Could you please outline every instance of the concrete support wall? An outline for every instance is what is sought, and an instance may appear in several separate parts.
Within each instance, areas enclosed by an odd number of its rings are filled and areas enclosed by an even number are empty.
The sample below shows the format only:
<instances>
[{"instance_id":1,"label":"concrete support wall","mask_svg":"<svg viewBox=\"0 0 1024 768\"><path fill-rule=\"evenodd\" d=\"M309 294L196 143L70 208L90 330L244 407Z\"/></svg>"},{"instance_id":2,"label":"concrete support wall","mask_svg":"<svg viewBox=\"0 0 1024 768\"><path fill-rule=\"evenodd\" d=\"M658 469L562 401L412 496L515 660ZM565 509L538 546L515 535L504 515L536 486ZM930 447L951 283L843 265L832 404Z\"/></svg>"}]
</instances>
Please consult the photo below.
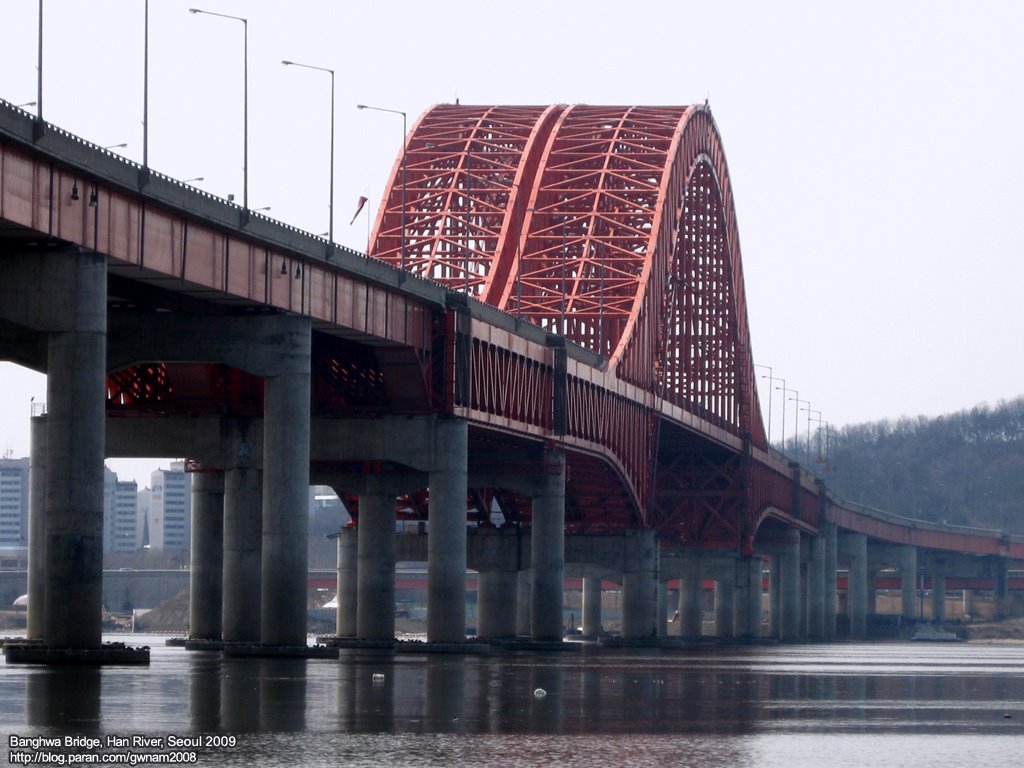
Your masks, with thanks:
<instances>
[{"instance_id":1,"label":"concrete support wall","mask_svg":"<svg viewBox=\"0 0 1024 768\"><path fill-rule=\"evenodd\" d=\"M254 643L260 640L261 618L262 472L243 463L225 470L222 632L224 641Z\"/></svg>"},{"instance_id":2,"label":"concrete support wall","mask_svg":"<svg viewBox=\"0 0 1024 768\"><path fill-rule=\"evenodd\" d=\"M911 545L900 546L899 561L900 589L901 593L900 606L900 615L909 620L918 617L918 601L915 600L915 596L918 591L918 548Z\"/></svg>"},{"instance_id":3,"label":"concrete support wall","mask_svg":"<svg viewBox=\"0 0 1024 768\"><path fill-rule=\"evenodd\" d=\"M542 480L542 489L532 497L532 524L531 557L533 580L531 597L532 607L531 638L535 640L560 640L564 634L562 624L564 580L565 474L564 458L560 453L554 452L545 457L545 463L552 472Z\"/></svg>"},{"instance_id":4,"label":"concrete support wall","mask_svg":"<svg viewBox=\"0 0 1024 768\"><path fill-rule=\"evenodd\" d=\"M867 539L864 534L848 533L841 536L841 549L848 565L848 597L847 601L851 636L858 639L865 638L867 633L867 580L868 576L867 561Z\"/></svg>"},{"instance_id":5,"label":"concrete support wall","mask_svg":"<svg viewBox=\"0 0 1024 768\"><path fill-rule=\"evenodd\" d=\"M627 551L626 570L623 575L622 592L622 634L625 639L642 639L657 637L657 593L659 581L658 541L654 530L628 531L626 535Z\"/></svg>"},{"instance_id":6,"label":"concrete support wall","mask_svg":"<svg viewBox=\"0 0 1024 768\"><path fill-rule=\"evenodd\" d=\"M45 531L45 570L43 638L53 648L98 648L101 644L106 348L106 264L104 255L77 250L39 255L35 278L42 282L35 288L53 302L46 309L60 314L50 318L47 349L47 423Z\"/></svg>"},{"instance_id":7,"label":"concrete support wall","mask_svg":"<svg viewBox=\"0 0 1024 768\"><path fill-rule=\"evenodd\" d=\"M800 609L801 597L800 531L796 529L788 529L785 533L784 551L780 558L780 581L779 592L781 620L780 625L780 640L795 640L801 637L801 616Z\"/></svg>"},{"instance_id":8,"label":"concrete support wall","mask_svg":"<svg viewBox=\"0 0 1024 768\"><path fill-rule=\"evenodd\" d=\"M190 579L189 590L189 636L195 639L220 640L222 636L222 610L224 542L223 538L224 518L224 474L218 471L193 472L192 479Z\"/></svg>"},{"instance_id":9,"label":"concrete support wall","mask_svg":"<svg viewBox=\"0 0 1024 768\"><path fill-rule=\"evenodd\" d=\"M359 497L359 514L357 528L358 545L357 594L357 637L364 639L393 639L395 635L395 496L375 490L365 493Z\"/></svg>"},{"instance_id":10,"label":"concrete support wall","mask_svg":"<svg viewBox=\"0 0 1024 768\"><path fill-rule=\"evenodd\" d=\"M516 619L517 575L516 571L494 570L478 572L478 613L477 636L481 638L510 638L516 635Z\"/></svg>"},{"instance_id":11,"label":"concrete support wall","mask_svg":"<svg viewBox=\"0 0 1024 768\"><path fill-rule=\"evenodd\" d=\"M602 580L598 577L585 577L583 581L582 610L582 630L585 637L591 638L599 636L602 631L602 606L601 602L602 594Z\"/></svg>"},{"instance_id":12,"label":"concrete support wall","mask_svg":"<svg viewBox=\"0 0 1024 768\"><path fill-rule=\"evenodd\" d=\"M358 533L354 527L342 527L339 531L337 546L337 593L336 634L340 637L356 637L357 630Z\"/></svg>"},{"instance_id":13,"label":"concrete support wall","mask_svg":"<svg viewBox=\"0 0 1024 768\"><path fill-rule=\"evenodd\" d=\"M439 419L436 424L434 437L436 454L443 459L443 465L430 472L429 487L428 580L427 639L431 642L460 642L465 640L467 455L468 445L467 423L460 419Z\"/></svg>"},{"instance_id":14,"label":"concrete support wall","mask_svg":"<svg viewBox=\"0 0 1024 768\"><path fill-rule=\"evenodd\" d=\"M261 590L261 644L278 646L305 646L307 627L307 546L310 438L310 374L311 342L309 318L282 318L279 331L285 339L281 346L283 372L266 378L264 403L262 571Z\"/></svg>"},{"instance_id":15,"label":"concrete support wall","mask_svg":"<svg viewBox=\"0 0 1024 768\"><path fill-rule=\"evenodd\" d=\"M29 603L27 613L26 635L28 639L42 640L44 632L45 568L45 541L46 449L47 422L45 415L31 418L30 481L29 502L27 591Z\"/></svg>"}]
</instances>

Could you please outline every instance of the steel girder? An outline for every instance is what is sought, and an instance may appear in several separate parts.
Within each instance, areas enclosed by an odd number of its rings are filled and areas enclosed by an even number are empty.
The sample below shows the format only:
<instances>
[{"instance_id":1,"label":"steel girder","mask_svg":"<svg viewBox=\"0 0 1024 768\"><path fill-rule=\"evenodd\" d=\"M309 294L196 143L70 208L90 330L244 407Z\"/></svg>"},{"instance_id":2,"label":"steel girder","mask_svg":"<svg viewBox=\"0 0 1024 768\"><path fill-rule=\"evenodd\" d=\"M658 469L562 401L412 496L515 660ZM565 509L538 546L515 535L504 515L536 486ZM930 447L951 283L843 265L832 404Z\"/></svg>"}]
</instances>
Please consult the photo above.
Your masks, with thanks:
<instances>
[{"instance_id":1,"label":"steel girder","mask_svg":"<svg viewBox=\"0 0 1024 768\"><path fill-rule=\"evenodd\" d=\"M572 106L518 107L440 105L423 114L406 140L405 186L399 155L371 237L370 255L398 265L403 261L401 220L406 220L404 263L408 270L475 297L602 355L608 373L646 393L637 399L573 377L565 377L564 431L557 430L558 415L534 398L559 384L549 357L532 360L482 339L463 340L472 351L471 407L500 429L521 423L538 435L565 434L565 441L602 454L609 463L603 485L624 484L633 509L608 510L607 522L655 527L677 536L687 503L664 504L664 492L679 496L682 466L691 478L698 465L659 446L660 403L668 403L763 450L767 442L757 399L746 312L739 241L728 170L717 128L707 106L633 107ZM733 521L716 530L684 531L682 537L748 539L758 517L747 511L758 486L745 461L715 469L721 492L701 497L700 505L707 520ZM666 473L659 502L657 472ZM723 471L734 479L722 485ZM707 505L717 497L717 512Z\"/></svg>"}]
</instances>

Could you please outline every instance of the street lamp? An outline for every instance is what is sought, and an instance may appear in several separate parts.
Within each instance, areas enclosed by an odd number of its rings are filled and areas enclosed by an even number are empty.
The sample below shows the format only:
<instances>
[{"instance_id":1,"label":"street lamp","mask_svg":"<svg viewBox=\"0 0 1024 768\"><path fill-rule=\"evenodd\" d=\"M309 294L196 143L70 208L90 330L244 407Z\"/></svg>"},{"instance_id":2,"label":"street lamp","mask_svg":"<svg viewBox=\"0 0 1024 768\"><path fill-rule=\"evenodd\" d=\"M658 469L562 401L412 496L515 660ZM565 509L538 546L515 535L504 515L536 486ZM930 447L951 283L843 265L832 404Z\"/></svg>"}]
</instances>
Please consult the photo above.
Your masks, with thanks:
<instances>
[{"instance_id":1,"label":"street lamp","mask_svg":"<svg viewBox=\"0 0 1024 768\"><path fill-rule=\"evenodd\" d=\"M29 107L35 106L37 104L36 100L24 103L15 105L15 107L22 109Z\"/></svg>"},{"instance_id":2,"label":"street lamp","mask_svg":"<svg viewBox=\"0 0 1024 768\"><path fill-rule=\"evenodd\" d=\"M771 446L771 437L772 405L771 388L769 391L768 418L768 442ZM775 380L772 375L772 367L767 365L757 364L753 364L754 368L766 368L769 372L767 376L762 376L762 378L767 378L769 381L769 386L771 387Z\"/></svg>"},{"instance_id":3,"label":"street lamp","mask_svg":"<svg viewBox=\"0 0 1024 768\"><path fill-rule=\"evenodd\" d=\"M804 409L808 413L807 422L807 448L806 452L807 464L810 465L811 461L810 457L811 453L810 436L810 425L812 418L812 413L816 415L815 421L818 423L820 432L820 426L822 422L821 413L822 411L808 408Z\"/></svg>"},{"instance_id":4,"label":"street lamp","mask_svg":"<svg viewBox=\"0 0 1024 768\"><path fill-rule=\"evenodd\" d=\"M247 194L248 186L247 164L248 148L248 103L247 95L248 91L247 84L247 18L240 17L203 10L191 7L188 11L192 14L204 14L239 21L243 23L244 41L244 73L243 116L243 210L248 213L248 198Z\"/></svg>"},{"instance_id":5,"label":"street lamp","mask_svg":"<svg viewBox=\"0 0 1024 768\"><path fill-rule=\"evenodd\" d=\"M795 401L797 410L794 415L794 436L797 461L799 461L799 448L798 421L800 411L805 410L800 408L801 403L805 404L809 407L811 403L808 400L800 399L797 392L797 397L790 399Z\"/></svg>"},{"instance_id":6,"label":"street lamp","mask_svg":"<svg viewBox=\"0 0 1024 768\"><path fill-rule=\"evenodd\" d=\"M782 414L782 430L781 449L783 454L786 454L785 434L786 420L785 416L786 408L786 393L797 391L786 388L786 380L783 378L777 379L782 382L782 387L775 387L775 389L783 391L782 405L783 409Z\"/></svg>"},{"instance_id":7,"label":"street lamp","mask_svg":"<svg viewBox=\"0 0 1024 768\"><path fill-rule=\"evenodd\" d=\"M356 109L378 111L401 115L403 123L402 146L402 177L401 244L401 268L404 274L406 267L406 206L407 186L406 163L407 128L407 117L406 112L398 110L358 104Z\"/></svg>"},{"instance_id":8,"label":"street lamp","mask_svg":"<svg viewBox=\"0 0 1024 768\"><path fill-rule=\"evenodd\" d=\"M328 234L329 246L329 253L334 247L334 220L333 211L334 189L334 166L335 118L335 71L331 69L290 61L283 59L282 66L295 66L329 73L331 78L331 110L330 133L330 181L329 204L329 230ZM404 221L403 223L403 236L404 234Z\"/></svg>"},{"instance_id":9,"label":"street lamp","mask_svg":"<svg viewBox=\"0 0 1024 768\"><path fill-rule=\"evenodd\" d=\"M181 181L182 184L188 184L196 182L200 182L204 181L204 177L195 177Z\"/></svg>"},{"instance_id":10,"label":"street lamp","mask_svg":"<svg viewBox=\"0 0 1024 768\"><path fill-rule=\"evenodd\" d=\"M119 144L104 146L103 149L106 150L120 149L127 148L128 144L126 143L119 143Z\"/></svg>"}]
</instances>

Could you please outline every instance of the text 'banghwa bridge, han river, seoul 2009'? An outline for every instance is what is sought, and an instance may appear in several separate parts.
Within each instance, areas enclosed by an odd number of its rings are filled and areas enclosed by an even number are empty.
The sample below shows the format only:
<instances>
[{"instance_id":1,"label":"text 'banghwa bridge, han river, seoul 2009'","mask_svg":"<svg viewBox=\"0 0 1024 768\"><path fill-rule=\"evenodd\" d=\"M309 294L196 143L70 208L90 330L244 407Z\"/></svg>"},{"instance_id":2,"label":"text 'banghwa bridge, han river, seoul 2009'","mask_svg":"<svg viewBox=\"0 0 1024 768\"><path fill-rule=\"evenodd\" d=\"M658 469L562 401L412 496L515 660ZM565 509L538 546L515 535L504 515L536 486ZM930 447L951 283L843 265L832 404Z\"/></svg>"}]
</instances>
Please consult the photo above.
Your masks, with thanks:
<instances>
[{"instance_id":1,"label":"text 'banghwa bridge, han river, seoul 2009'","mask_svg":"<svg viewBox=\"0 0 1024 768\"><path fill-rule=\"evenodd\" d=\"M853 636L864 635L871 573L888 566L901 573L905 615L915 616L915 581L923 570L939 596L948 578L970 578L1005 595L1008 564L1024 558L1024 542L994 533L916 523L840 502L820 481L768 445L756 391L735 209L723 147L708 106L655 107L438 105L417 119L395 164L365 256L296 230L134 164L0 101L0 357L48 373L47 413L33 419L29 636L58 651L100 647L104 457L187 455L193 466L191 637L287 649L306 646L307 498L310 482L332 486L347 499L357 523L339 538L339 635L393 640L395 558L427 560L427 640L446 643L465 640L466 567L479 571L479 635L515 636L517 612L527 615L532 639L561 639L564 578L584 577L584 622L602 577L622 585L624 638L642 640L659 634L659 587L678 579L681 635L700 635L700 582L715 580L717 634L737 638L761 637L764 572L772 589L770 633L781 639L836 636L837 572L845 571L846 613ZM424 522L418 535L395 537L395 515Z\"/></svg>"}]
</instances>

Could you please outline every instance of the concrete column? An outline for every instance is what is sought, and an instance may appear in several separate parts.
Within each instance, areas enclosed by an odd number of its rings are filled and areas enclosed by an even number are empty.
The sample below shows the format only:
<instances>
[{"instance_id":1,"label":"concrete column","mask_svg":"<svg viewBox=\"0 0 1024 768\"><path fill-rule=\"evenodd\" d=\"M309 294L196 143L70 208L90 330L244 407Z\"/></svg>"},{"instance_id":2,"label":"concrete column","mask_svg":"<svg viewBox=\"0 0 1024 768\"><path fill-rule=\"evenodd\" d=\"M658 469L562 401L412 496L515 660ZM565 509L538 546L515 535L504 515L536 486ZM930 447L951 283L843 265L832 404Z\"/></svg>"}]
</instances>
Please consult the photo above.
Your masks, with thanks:
<instances>
[{"instance_id":1,"label":"concrete column","mask_svg":"<svg viewBox=\"0 0 1024 768\"><path fill-rule=\"evenodd\" d=\"M769 637L776 640L781 639L782 633L781 591L780 587L782 556L773 553L770 557L769 607Z\"/></svg>"},{"instance_id":2,"label":"concrete column","mask_svg":"<svg viewBox=\"0 0 1024 768\"><path fill-rule=\"evenodd\" d=\"M899 563L901 582L901 617L906 620L914 620L917 615L915 595L916 591L917 567L917 548L911 545L905 545L900 548Z\"/></svg>"},{"instance_id":3,"label":"concrete column","mask_svg":"<svg viewBox=\"0 0 1024 768\"><path fill-rule=\"evenodd\" d=\"M659 581L657 592L657 616L656 633L659 638L667 636L668 602L668 592L667 583Z\"/></svg>"},{"instance_id":4,"label":"concrete column","mask_svg":"<svg viewBox=\"0 0 1024 768\"><path fill-rule=\"evenodd\" d=\"M762 569L762 559L758 557L746 557L739 560L737 566L738 580L736 594L734 632L735 638L747 640L756 640L761 638L761 606L763 586Z\"/></svg>"},{"instance_id":5,"label":"concrete column","mask_svg":"<svg viewBox=\"0 0 1024 768\"><path fill-rule=\"evenodd\" d=\"M396 555L395 522L395 497L375 489L360 496L357 530L358 543L357 550L358 565L357 580L357 637L372 640L395 639L395 561ZM374 485L371 480L367 485Z\"/></svg>"},{"instance_id":6,"label":"concrete column","mask_svg":"<svg viewBox=\"0 0 1024 768\"><path fill-rule=\"evenodd\" d=\"M189 634L192 639L220 640L222 636L222 606L224 541L223 537L224 519L224 474L218 471L201 471L192 474L191 535L190 569Z\"/></svg>"},{"instance_id":7,"label":"concrete column","mask_svg":"<svg viewBox=\"0 0 1024 768\"><path fill-rule=\"evenodd\" d=\"M932 578L932 616L934 621L939 622L945 621L946 578L944 574L933 573Z\"/></svg>"},{"instance_id":8,"label":"concrete column","mask_svg":"<svg viewBox=\"0 0 1024 768\"><path fill-rule=\"evenodd\" d=\"M993 568L995 579L994 597L996 618L1005 618L1007 613L1008 583L1008 560L1004 557L995 557L993 564Z\"/></svg>"},{"instance_id":9,"label":"concrete column","mask_svg":"<svg viewBox=\"0 0 1024 768\"><path fill-rule=\"evenodd\" d=\"M878 569L869 569L867 580L867 590L866 603L868 617L877 613L877 586Z\"/></svg>"},{"instance_id":10,"label":"concrete column","mask_svg":"<svg viewBox=\"0 0 1024 768\"><path fill-rule=\"evenodd\" d=\"M701 578L680 578L679 606L680 636L687 641L699 641L702 636L702 604L703 592Z\"/></svg>"},{"instance_id":11,"label":"concrete column","mask_svg":"<svg viewBox=\"0 0 1024 768\"><path fill-rule=\"evenodd\" d=\"M357 630L358 534L356 528L346 526L339 530L337 549L337 593L336 634L340 637L356 637Z\"/></svg>"},{"instance_id":12,"label":"concrete column","mask_svg":"<svg viewBox=\"0 0 1024 768\"><path fill-rule=\"evenodd\" d=\"M825 593L826 573L825 554L826 544L825 537L820 534L812 537L810 543L810 560L808 566L808 636L817 639L825 638Z\"/></svg>"},{"instance_id":13,"label":"concrete column","mask_svg":"<svg viewBox=\"0 0 1024 768\"><path fill-rule=\"evenodd\" d=\"M821 526L821 534L825 540L824 567L824 610L823 617L824 625L823 630L825 638L834 638L836 633L837 599L838 541L837 527L834 523L824 522Z\"/></svg>"},{"instance_id":14,"label":"concrete column","mask_svg":"<svg viewBox=\"0 0 1024 768\"><path fill-rule=\"evenodd\" d=\"M583 636L590 638L598 637L602 631L601 623L602 603L602 579L598 577L585 577L583 581L582 610L583 614L582 620Z\"/></svg>"},{"instance_id":15,"label":"concrete column","mask_svg":"<svg viewBox=\"0 0 1024 768\"><path fill-rule=\"evenodd\" d=\"M867 540L864 534L852 533L843 535L844 543L844 548L849 566L848 571L848 605L851 636L855 638L865 638L867 634Z\"/></svg>"},{"instance_id":16,"label":"concrete column","mask_svg":"<svg viewBox=\"0 0 1024 768\"><path fill-rule=\"evenodd\" d=\"M291 358L290 371L265 378L263 465L264 474L261 621L261 643L265 645L305 647L307 634L309 461L310 436L310 325L308 320L288 328L294 347L287 350Z\"/></svg>"},{"instance_id":17,"label":"concrete column","mask_svg":"<svg viewBox=\"0 0 1024 768\"><path fill-rule=\"evenodd\" d=\"M48 334L47 363L47 397L46 550L43 639L52 648L99 648L101 643L106 351L106 264L104 255L83 251L44 255L43 279L67 286L60 312L65 316L60 328Z\"/></svg>"},{"instance_id":18,"label":"concrete column","mask_svg":"<svg viewBox=\"0 0 1024 768\"><path fill-rule=\"evenodd\" d=\"M461 642L465 640L465 630L467 478L467 458L468 440L467 423L460 419L438 419L435 426L435 454L444 458L444 466L429 474L428 593L427 638L429 642Z\"/></svg>"},{"instance_id":19,"label":"concrete column","mask_svg":"<svg viewBox=\"0 0 1024 768\"><path fill-rule=\"evenodd\" d=\"M796 640L800 638L801 617L800 610L800 530L791 528L785 531L784 553L780 557L780 640Z\"/></svg>"},{"instance_id":20,"label":"concrete column","mask_svg":"<svg viewBox=\"0 0 1024 768\"><path fill-rule=\"evenodd\" d=\"M262 473L250 466L238 466L225 470L222 629L224 642L256 643L260 641L261 613Z\"/></svg>"},{"instance_id":21,"label":"concrete column","mask_svg":"<svg viewBox=\"0 0 1024 768\"><path fill-rule=\"evenodd\" d=\"M720 640L731 641L735 638L735 627L734 622L736 587L734 573L715 581L715 637Z\"/></svg>"},{"instance_id":22,"label":"concrete column","mask_svg":"<svg viewBox=\"0 0 1024 768\"><path fill-rule=\"evenodd\" d=\"M642 639L656 637L657 591L659 580L659 556L657 536L654 530L626 531L627 541L627 549L626 570L623 575L622 594L623 599L622 614L622 634L624 639Z\"/></svg>"},{"instance_id":23,"label":"concrete column","mask_svg":"<svg viewBox=\"0 0 1024 768\"><path fill-rule=\"evenodd\" d=\"M563 636L565 492L565 471L564 456L557 452L549 452L545 459L545 466L553 473L543 477L543 490L532 498L532 517L531 560L533 572L531 637L535 640L561 640Z\"/></svg>"},{"instance_id":24,"label":"concrete column","mask_svg":"<svg viewBox=\"0 0 1024 768\"><path fill-rule=\"evenodd\" d=\"M533 573L532 569L523 569L517 573L516 631L518 636L529 636L531 632L532 616L532 606L531 602Z\"/></svg>"},{"instance_id":25,"label":"concrete column","mask_svg":"<svg viewBox=\"0 0 1024 768\"><path fill-rule=\"evenodd\" d=\"M44 632L45 569L45 542L46 446L47 423L45 415L31 418L30 479L29 497L27 590L28 600L26 633L27 639L42 640Z\"/></svg>"},{"instance_id":26,"label":"concrete column","mask_svg":"<svg viewBox=\"0 0 1024 768\"><path fill-rule=\"evenodd\" d=\"M510 638L516 636L517 571L479 571L478 576L478 613L477 636L481 638Z\"/></svg>"}]
</instances>

